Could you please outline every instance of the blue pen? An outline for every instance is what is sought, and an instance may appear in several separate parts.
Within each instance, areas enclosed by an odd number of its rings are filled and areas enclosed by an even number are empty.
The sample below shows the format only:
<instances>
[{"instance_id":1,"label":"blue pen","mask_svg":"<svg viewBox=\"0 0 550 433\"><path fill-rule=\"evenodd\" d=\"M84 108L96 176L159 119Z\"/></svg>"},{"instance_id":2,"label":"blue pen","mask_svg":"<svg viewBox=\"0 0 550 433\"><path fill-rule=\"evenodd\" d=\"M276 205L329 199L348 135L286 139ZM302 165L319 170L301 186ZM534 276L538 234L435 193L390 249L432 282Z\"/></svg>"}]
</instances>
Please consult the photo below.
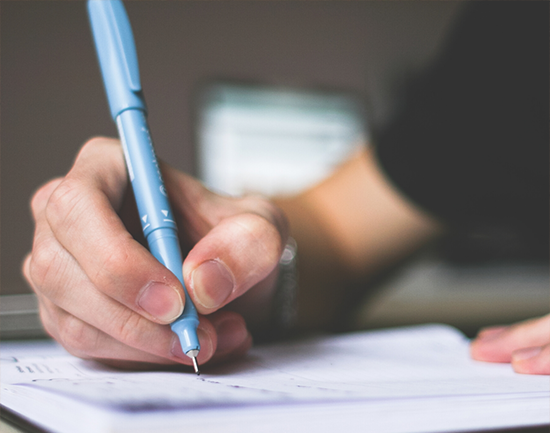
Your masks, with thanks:
<instances>
[{"instance_id":1,"label":"blue pen","mask_svg":"<svg viewBox=\"0 0 550 433\"><path fill-rule=\"evenodd\" d=\"M182 272L182 255L177 236L177 229L158 165L146 118L147 112L141 88L136 50L130 23L123 4L120 0L88 0L88 12L100 66L112 116L116 123L123 147L127 167L136 200L144 234L149 246L150 252L178 278L183 286L185 294L185 307L183 313L171 324L171 328L178 336L184 353L192 359L195 371L199 375L197 359L200 347L197 335L198 315L185 287Z\"/></svg>"}]
</instances>

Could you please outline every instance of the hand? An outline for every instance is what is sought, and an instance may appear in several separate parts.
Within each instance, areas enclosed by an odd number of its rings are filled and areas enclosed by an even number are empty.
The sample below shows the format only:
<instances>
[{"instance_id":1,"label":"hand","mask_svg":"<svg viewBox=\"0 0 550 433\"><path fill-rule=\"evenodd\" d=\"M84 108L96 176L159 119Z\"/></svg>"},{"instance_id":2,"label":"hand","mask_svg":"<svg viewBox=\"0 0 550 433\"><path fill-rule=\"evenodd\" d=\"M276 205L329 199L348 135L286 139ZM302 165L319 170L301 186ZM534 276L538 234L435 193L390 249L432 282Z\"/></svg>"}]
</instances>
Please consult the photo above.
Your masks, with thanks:
<instances>
[{"instance_id":1,"label":"hand","mask_svg":"<svg viewBox=\"0 0 550 433\"><path fill-rule=\"evenodd\" d=\"M123 367L140 366L144 364L192 364L182 352L177 338L167 325L182 313L184 304L183 288L175 276L156 260L138 240L143 238L133 196L128 185L122 150L118 140L99 138L87 143L80 152L71 170L64 178L51 181L39 189L33 197L31 205L36 227L32 251L23 264L23 274L38 296L41 318L45 329L69 351L79 357L96 359ZM185 283L201 317L198 333L202 348L198 359L199 363L222 360L243 354L252 344L243 316L231 311L218 311L240 296L241 311L250 313L250 322L257 322L266 317L279 259L287 237L287 222L282 212L268 201L258 198L234 199L213 194L192 178L168 166L160 164L178 225L184 256L188 252L183 268Z\"/></svg>"},{"instance_id":2,"label":"hand","mask_svg":"<svg viewBox=\"0 0 550 433\"><path fill-rule=\"evenodd\" d=\"M511 363L516 372L530 374L550 374L550 314L543 317L529 320L509 326L494 327L482 329L471 345L471 355L475 360L494 362Z\"/></svg>"}]
</instances>

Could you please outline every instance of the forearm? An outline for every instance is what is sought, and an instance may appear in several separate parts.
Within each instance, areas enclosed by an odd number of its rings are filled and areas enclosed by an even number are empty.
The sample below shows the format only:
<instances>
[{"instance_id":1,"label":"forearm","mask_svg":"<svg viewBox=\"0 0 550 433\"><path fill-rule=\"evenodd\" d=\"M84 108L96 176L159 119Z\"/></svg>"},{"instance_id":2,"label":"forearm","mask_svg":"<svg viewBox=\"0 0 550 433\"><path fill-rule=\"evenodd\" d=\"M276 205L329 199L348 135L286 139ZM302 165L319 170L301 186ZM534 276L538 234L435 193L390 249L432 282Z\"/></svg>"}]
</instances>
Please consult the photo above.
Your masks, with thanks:
<instances>
[{"instance_id":1,"label":"forearm","mask_svg":"<svg viewBox=\"0 0 550 433\"><path fill-rule=\"evenodd\" d=\"M398 193L383 176L378 167L372 150L362 150L327 180L298 196L274 200L288 215L292 235L298 243L300 281L299 300L299 326L305 328L333 328L347 305L357 286L366 286L373 276L417 249L440 232L442 228L435 220L416 208Z\"/></svg>"}]
</instances>

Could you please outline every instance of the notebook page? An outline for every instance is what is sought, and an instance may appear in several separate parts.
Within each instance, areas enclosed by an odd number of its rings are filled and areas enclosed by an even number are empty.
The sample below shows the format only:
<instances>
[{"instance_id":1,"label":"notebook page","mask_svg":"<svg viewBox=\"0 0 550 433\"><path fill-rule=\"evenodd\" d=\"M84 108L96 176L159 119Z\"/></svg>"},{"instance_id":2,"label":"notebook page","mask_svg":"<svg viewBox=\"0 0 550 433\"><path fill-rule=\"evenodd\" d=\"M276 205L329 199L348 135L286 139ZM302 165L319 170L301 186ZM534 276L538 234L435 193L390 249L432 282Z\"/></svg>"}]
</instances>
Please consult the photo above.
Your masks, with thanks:
<instances>
[{"instance_id":1,"label":"notebook page","mask_svg":"<svg viewBox=\"0 0 550 433\"><path fill-rule=\"evenodd\" d=\"M455 330L444 325L428 325L418 327L333 336L256 348L243 361L215 369L208 369L199 377L191 373L175 372L123 372L65 355L52 357L16 356L17 349L2 350L2 385L12 392L37 392L61 399L68 397L83 404L129 414L152 414L159 412L203 409L287 407L296 403L307 405L322 403L326 411L326 403L369 403L372 407L393 401L411 413L421 413L427 402L433 407L448 407L448 400L464 401L475 408L475 401L502 405L502 399L517 400L550 397L548 377L516 375L509 365L480 363L468 357L468 340ZM81 414L74 412L75 421Z\"/></svg>"}]
</instances>

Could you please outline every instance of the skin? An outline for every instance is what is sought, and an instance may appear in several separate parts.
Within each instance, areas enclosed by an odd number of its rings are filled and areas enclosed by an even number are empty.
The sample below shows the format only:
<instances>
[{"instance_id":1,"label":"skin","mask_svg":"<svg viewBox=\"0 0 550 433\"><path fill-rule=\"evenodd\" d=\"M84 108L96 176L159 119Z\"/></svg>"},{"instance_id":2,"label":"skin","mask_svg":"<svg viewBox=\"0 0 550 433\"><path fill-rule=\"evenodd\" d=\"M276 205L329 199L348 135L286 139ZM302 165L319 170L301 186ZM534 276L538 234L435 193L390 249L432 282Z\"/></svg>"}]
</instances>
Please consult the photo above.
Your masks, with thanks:
<instances>
[{"instance_id":1,"label":"skin","mask_svg":"<svg viewBox=\"0 0 550 433\"><path fill-rule=\"evenodd\" d=\"M550 374L550 314L542 317L529 320L509 326L501 326L486 328L480 331L477 337L471 344L471 354L474 359L490 362L510 363L516 372L528 374Z\"/></svg>"},{"instance_id":2,"label":"skin","mask_svg":"<svg viewBox=\"0 0 550 433\"><path fill-rule=\"evenodd\" d=\"M200 364L221 362L241 356L251 347L252 339L249 329L256 330L266 325L279 259L289 234L289 222L300 253L299 327L303 329L335 329L358 294L357 288L379 272L398 262L443 231L442 225L402 197L383 176L371 150L362 150L327 180L298 196L270 201L254 196L239 198L222 197L209 191L198 181L164 164L161 168L180 230L180 240L186 257L183 267L184 281L200 314L199 337L202 349L198 359ZM117 140L97 137L84 145L69 173L42 186L32 198L31 206L36 228L32 250L24 261L23 274L38 296L42 321L46 330L72 354L125 368L148 368L161 365L192 365L167 325L183 310L183 290L176 277L152 257L144 246L137 214L128 185L121 147ZM472 345L472 356L476 359L495 362L511 362L515 370L522 373L550 374L550 320L548 316L510 327L482 331Z\"/></svg>"},{"instance_id":3,"label":"skin","mask_svg":"<svg viewBox=\"0 0 550 433\"><path fill-rule=\"evenodd\" d=\"M31 206L36 226L33 248L24 263L24 275L38 296L41 318L46 330L72 354L131 368L136 363L170 364L179 363L189 365L191 360L182 354L174 335L167 326L183 309L183 290L177 278L158 262L134 237L140 239L137 212L129 194L122 151L118 141L100 138L91 141L84 146L70 171L64 178L51 181L39 189L32 199ZM212 194L197 181L163 164L162 169L169 195L175 198L174 209L179 226L188 229L182 236L183 249L190 249L183 270L185 282L201 316L198 331L202 349L198 358L199 363L221 360L241 355L251 346L251 338L242 316L230 311L218 311L221 307L247 292L259 309L266 308L271 293L272 277L288 233L286 218L271 202L258 198L230 199Z\"/></svg>"}]
</instances>

